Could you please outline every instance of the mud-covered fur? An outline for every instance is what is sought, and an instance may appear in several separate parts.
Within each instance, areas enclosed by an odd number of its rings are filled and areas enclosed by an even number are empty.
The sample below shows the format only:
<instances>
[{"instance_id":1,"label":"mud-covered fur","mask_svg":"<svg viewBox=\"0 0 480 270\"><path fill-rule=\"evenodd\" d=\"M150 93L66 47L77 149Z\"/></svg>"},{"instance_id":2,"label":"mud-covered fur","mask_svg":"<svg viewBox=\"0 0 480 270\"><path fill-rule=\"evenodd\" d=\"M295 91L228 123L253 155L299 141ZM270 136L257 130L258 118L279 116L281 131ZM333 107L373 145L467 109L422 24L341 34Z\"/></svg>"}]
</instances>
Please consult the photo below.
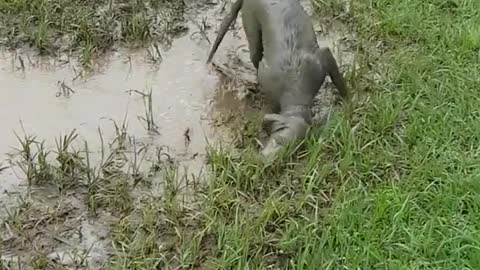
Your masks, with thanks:
<instances>
[{"instance_id":1,"label":"mud-covered fur","mask_svg":"<svg viewBox=\"0 0 480 270\"><path fill-rule=\"evenodd\" d=\"M340 73L336 62L329 48L319 48L311 20L298 0L239 0L233 4L231 12L223 21L207 61L210 62L229 26L236 18L240 9L242 10L242 17L244 29L247 37L250 53L250 59L257 70L259 86L273 105L274 110L272 114L267 114L264 119L265 123L270 125L272 131L267 143L262 151L263 155L271 155L278 151L281 146L298 139L303 139L311 123L311 109L314 98L328 74L344 100L348 95L347 88L343 77Z\"/></svg>"}]
</instances>

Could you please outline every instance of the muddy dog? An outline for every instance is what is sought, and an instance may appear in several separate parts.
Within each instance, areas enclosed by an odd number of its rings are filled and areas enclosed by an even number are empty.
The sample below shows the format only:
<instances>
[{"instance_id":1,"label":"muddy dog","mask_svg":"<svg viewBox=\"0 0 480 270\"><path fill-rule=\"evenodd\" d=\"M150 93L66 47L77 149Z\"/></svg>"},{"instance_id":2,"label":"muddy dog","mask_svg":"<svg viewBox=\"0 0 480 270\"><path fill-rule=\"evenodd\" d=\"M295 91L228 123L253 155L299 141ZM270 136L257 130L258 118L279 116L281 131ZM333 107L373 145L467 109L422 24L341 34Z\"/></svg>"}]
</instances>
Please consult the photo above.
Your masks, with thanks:
<instances>
[{"instance_id":1,"label":"muddy dog","mask_svg":"<svg viewBox=\"0 0 480 270\"><path fill-rule=\"evenodd\" d=\"M344 100L348 97L348 91L343 77L340 73L336 62L329 48L320 48L317 41L312 22L298 0L237 0L232 6L231 11L223 20L208 58L207 63L211 61L218 47L232 22L237 18L238 13L242 8L242 17L244 29L247 37L250 53L250 58L257 71L258 82L261 89L273 105L274 111L264 116L264 123L271 126L271 134L261 153L265 156L270 156L274 154L284 145L292 141L304 138L312 120L311 110L314 98L328 74Z\"/></svg>"}]
</instances>

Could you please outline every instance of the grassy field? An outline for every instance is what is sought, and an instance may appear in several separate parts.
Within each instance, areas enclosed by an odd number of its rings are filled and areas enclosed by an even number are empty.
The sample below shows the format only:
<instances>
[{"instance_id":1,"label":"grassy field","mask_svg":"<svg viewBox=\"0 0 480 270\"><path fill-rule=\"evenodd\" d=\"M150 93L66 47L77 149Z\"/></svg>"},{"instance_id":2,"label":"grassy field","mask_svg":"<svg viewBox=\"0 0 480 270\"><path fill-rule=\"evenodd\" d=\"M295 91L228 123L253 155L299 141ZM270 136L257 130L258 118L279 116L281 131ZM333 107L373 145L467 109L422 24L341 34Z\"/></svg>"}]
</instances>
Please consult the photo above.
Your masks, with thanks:
<instances>
[{"instance_id":1,"label":"grassy field","mask_svg":"<svg viewBox=\"0 0 480 270\"><path fill-rule=\"evenodd\" d=\"M207 184L196 189L193 204L178 203L174 169L167 180L167 194L161 198L147 201L140 207L131 207L132 201L123 180L108 181L114 186L98 187L89 181L89 209L100 207L116 209L122 213L120 221L112 226L112 241L115 251L107 269L266 269L272 266L287 269L480 269L480 53L480 0L395 0L353 1L349 11L339 2L314 0L320 15L340 20L358 37L354 44L358 54L359 71L348 73L349 83L357 96L350 110L339 114L326 129L315 131L304 144L306 151L266 166L257 158L253 142L236 154L217 150L210 150L209 167L213 173ZM57 156L70 157L54 170L71 174L74 157L58 151ZM1 0L3 10L14 1ZM32 177L41 183L42 175L33 173ZM70 188L61 181L60 190ZM95 198L102 199L95 205Z\"/></svg>"}]
</instances>

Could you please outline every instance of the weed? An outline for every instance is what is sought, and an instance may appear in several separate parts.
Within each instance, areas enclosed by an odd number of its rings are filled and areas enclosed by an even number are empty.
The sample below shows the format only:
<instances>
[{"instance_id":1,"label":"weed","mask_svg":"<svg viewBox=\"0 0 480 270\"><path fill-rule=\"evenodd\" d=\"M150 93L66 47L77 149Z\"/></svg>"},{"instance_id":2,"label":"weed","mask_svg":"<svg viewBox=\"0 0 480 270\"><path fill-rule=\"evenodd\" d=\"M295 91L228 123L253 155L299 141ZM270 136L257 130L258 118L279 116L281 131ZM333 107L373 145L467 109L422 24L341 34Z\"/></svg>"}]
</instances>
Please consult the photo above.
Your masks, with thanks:
<instances>
[{"instance_id":1,"label":"weed","mask_svg":"<svg viewBox=\"0 0 480 270\"><path fill-rule=\"evenodd\" d=\"M166 166L173 165L174 161L172 157L167 153L169 152L165 149L166 148L161 146L157 146L155 150L154 160L152 161L151 170L153 172L157 172L161 170L166 164Z\"/></svg>"},{"instance_id":2,"label":"weed","mask_svg":"<svg viewBox=\"0 0 480 270\"><path fill-rule=\"evenodd\" d=\"M0 162L0 173L5 170L11 167L8 166L3 166L2 162L1 164Z\"/></svg>"},{"instance_id":3,"label":"weed","mask_svg":"<svg viewBox=\"0 0 480 270\"><path fill-rule=\"evenodd\" d=\"M99 132L102 143L101 158L101 162L95 170L98 173L94 176L94 180L89 187L89 200L92 206L91 211L100 207L104 207L113 211L117 211L122 213L131 211L132 207L132 201L131 192L132 188L130 175L124 171L124 167L128 162L128 158L126 154L127 147L126 143L127 131L125 120L120 128L114 121L115 130L117 135L110 144L109 152L105 149L100 129ZM133 170L139 169L138 168L135 160ZM134 151L134 158L136 161L137 155ZM132 176L137 177L134 173Z\"/></svg>"},{"instance_id":4,"label":"weed","mask_svg":"<svg viewBox=\"0 0 480 270\"><path fill-rule=\"evenodd\" d=\"M86 168L85 179L85 183L87 190L87 208L91 214L97 213L98 208L98 204L96 199L98 192L100 176L98 168L92 168L90 161L90 153L87 141L84 144L85 152ZM101 163L103 163L104 154L104 150L103 139L99 128L100 137L102 142L102 150Z\"/></svg>"},{"instance_id":5,"label":"weed","mask_svg":"<svg viewBox=\"0 0 480 270\"><path fill-rule=\"evenodd\" d=\"M125 116L121 125L118 125L113 119L112 121L114 125L116 135L114 139L109 145L110 149L116 149L120 151L126 150L127 146L128 142L129 143L128 139L128 135L127 131L128 127L126 115ZM103 138L101 135L100 129L99 131L100 137L102 141L102 146L103 144ZM103 148L102 153L102 161L105 154Z\"/></svg>"},{"instance_id":6,"label":"weed","mask_svg":"<svg viewBox=\"0 0 480 270\"><path fill-rule=\"evenodd\" d=\"M194 35L199 34L200 34L202 38L208 42L208 44L211 44L211 42L208 37L205 31L211 27L207 24L207 19L208 18L204 17L202 19L202 24L200 24L195 20L193 18L189 18L191 22L195 24L195 25L198 29L198 31L192 33L190 37L192 38Z\"/></svg>"},{"instance_id":7,"label":"weed","mask_svg":"<svg viewBox=\"0 0 480 270\"><path fill-rule=\"evenodd\" d=\"M136 13L126 20L126 26L125 39L129 42L135 45L137 43L142 44L148 42L150 38L149 27L149 23L147 17L145 13Z\"/></svg>"},{"instance_id":8,"label":"weed","mask_svg":"<svg viewBox=\"0 0 480 270\"><path fill-rule=\"evenodd\" d=\"M37 142L35 137L26 135L21 139L16 133L16 136L20 144L20 148L16 149L16 153L12 156L20 158L15 162L25 175L29 186L47 181L51 178L53 173L51 167L47 162L47 158L50 152L46 151L44 147L44 142ZM36 147L38 149L33 149Z\"/></svg>"},{"instance_id":9,"label":"weed","mask_svg":"<svg viewBox=\"0 0 480 270\"><path fill-rule=\"evenodd\" d=\"M76 93L75 92L72 88L67 85L66 85L64 81L57 81L58 87L59 85L59 90L56 94L57 98L58 97L62 95L64 96L68 96L72 93Z\"/></svg>"},{"instance_id":10,"label":"weed","mask_svg":"<svg viewBox=\"0 0 480 270\"><path fill-rule=\"evenodd\" d=\"M312 1L312 4L318 14L322 15L329 18L337 18L345 14L347 6L352 4L353 1L349 0L320 0L316 1Z\"/></svg>"},{"instance_id":11,"label":"weed","mask_svg":"<svg viewBox=\"0 0 480 270\"><path fill-rule=\"evenodd\" d=\"M43 254L38 254L40 255L36 255L30 262L31 267L33 267L33 269L38 269L40 270L45 269L49 269L49 267L53 267L50 265L50 261L47 256Z\"/></svg>"},{"instance_id":12,"label":"weed","mask_svg":"<svg viewBox=\"0 0 480 270\"><path fill-rule=\"evenodd\" d=\"M138 116L139 119L145 122L147 127L146 128L149 132L153 132L157 134L159 133L158 131L158 127L155 123L153 115L154 115L153 108L152 90L150 89L151 90L147 93L138 91L139 90L131 90L127 91L131 94L131 93L135 93L141 95L143 99L144 103L145 112L145 116Z\"/></svg>"},{"instance_id":13,"label":"weed","mask_svg":"<svg viewBox=\"0 0 480 270\"><path fill-rule=\"evenodd\" d=\"M157 43L153 43L151 47L147 50L148 54L148 57L149 61L155 64L160 64L163 60L163 58L158 45Z\"/></svg>"}]
</instances>

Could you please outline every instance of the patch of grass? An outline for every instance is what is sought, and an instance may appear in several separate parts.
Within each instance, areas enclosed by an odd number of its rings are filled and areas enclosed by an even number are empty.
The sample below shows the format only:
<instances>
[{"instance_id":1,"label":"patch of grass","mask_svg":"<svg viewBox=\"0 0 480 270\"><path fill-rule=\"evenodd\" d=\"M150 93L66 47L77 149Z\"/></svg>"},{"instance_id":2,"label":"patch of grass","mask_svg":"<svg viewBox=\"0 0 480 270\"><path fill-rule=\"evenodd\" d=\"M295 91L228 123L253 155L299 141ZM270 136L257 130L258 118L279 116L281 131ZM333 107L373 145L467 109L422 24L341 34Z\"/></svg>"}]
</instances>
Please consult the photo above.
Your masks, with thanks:
<instances>
[{"instance_id":1,"label":"patch of grass","mask_svg":"<svg viewBox=\"0 0 480 270\"><path fill-rule=\"evenodd\" d=\"M34 185L52 185L60 191L75 187L83 176L86 170L82 157L80 157L79 152L72 147L72 142L78 137L74 129L69 135L61 136L56 141L57 151L46 150L44 141L40 142L35 139L35 137L26 135L22 138L18 136L17 137L21 146L11 155L14 162L21 170L24 173L30 187Z\"/></svg>"},{"instance_id":2,"label":"patch of grass","mask_svg":"<svg viewBox=\"0 0 480 270\"><path fill-rule=\"evenodd\" d=\"M479 254L480 219L476 213L480 206L479 187L480 168L478 144L480 125L477 109L480 103L477 93L480 65L478 60L480 31L476 30L480 16L479 1L410 1L394 1L354 2L350 28L357 33L362 51L371 52L372 43L380 44L372 70L380 75L378 83L369 85L371 93L367 102L357 106L352 117L341 119L338 130L325 142L325 146L334 150L335 158L321 159L322 165L337 168L339 174L328 181L335 181L337 188L328 216L317 226L318 232L306 232L309 240L301 246L311 249L303 249L295 263L309 269L476 269L480 267Z\"/></svg>"},{"instance_id":3,"label":"patch of grass","mask_svg":"<svg viewBox=\"0 0 480 270\"><path fill-rule=\"evenodd\" d=\"M43 0L2 0L0 4L0 44L10 48L16 48L23 45L29 45L45 54L69 53L73 51L79 51L80 59L85 66L90 66L93 56L102 53L111 48L117 43L133 46L140 46L147 45L153 40L163 43L169 44L172 37L185 29L183 15L186 4L182 1L165 0L159 1L140 1L136 0L120 1L103 0L95 1L73 0L74 1L58 0L51 1Z\"/></svg>"},{"instance_id":4,"label":"patch of grass","mask_svg":"<svg viewBox=\"0 0 480 270\"><path fill-rule=\"evenodd\" d=\"M90 157L90 150L87 142L84 143L84 151L76 150L74 146L77 142L78 134L73 130L67 135L61 136L56 141L56 151L47 150L44 142L38 142L34 137L25 135L23 139L18 136L21 147L11 156L12 160L23 172L30 187L47 186L51 185L61 192L69 191L81 187L86 187L88 196L88 207L94 214L99 206L115 211L123 212L131 210L132 205L131 190L132 175L128 174L128 157L126 125L124 122L120 127L115 122L116 136L106 150L103 144L103 138L99 130L102 143L100 164L91 164ZM132 159L136 160L136 153Z\"/></svg>"}]
</instances>

